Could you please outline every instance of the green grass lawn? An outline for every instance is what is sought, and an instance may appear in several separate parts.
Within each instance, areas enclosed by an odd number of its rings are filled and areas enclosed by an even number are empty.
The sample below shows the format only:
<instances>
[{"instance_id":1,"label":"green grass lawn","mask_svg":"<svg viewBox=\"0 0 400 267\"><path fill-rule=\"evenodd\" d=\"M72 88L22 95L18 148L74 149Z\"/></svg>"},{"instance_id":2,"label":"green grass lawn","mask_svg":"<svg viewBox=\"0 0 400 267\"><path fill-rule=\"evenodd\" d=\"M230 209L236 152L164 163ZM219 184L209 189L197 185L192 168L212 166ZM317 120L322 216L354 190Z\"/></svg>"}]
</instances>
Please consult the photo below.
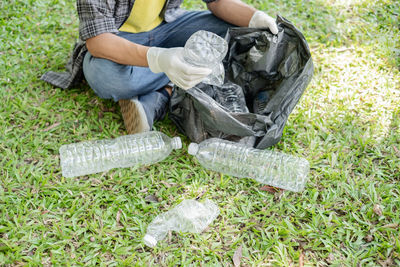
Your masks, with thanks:
<instances>
[{"instance_id":1,"label":"green grass lawn","mask_svg":"<svg viewBox=\"0 0 400 267\"><path fill-rule=\"evenodd\" d=\"M256 7L274 15L278 13L290 20L304 33L310 45L315 65L315 76L290 117L281 140L273 149L307 158L311 165L310 179L303 193L262 191L259 183L249 179L239 179L204 169L186 151L189 140L181 135L169 119L156 124L156 129L170 135L183 137L183 149L175 151L164 161L156 165L127 169L117 169L104 173L75 178L64 178L61 174L58 149L63 144L92 139L112 138L125 134L122 118L117 105L111 101L99 99L86 85L63 91L40 81L39 77L47 70L62 70L77 37L78 21L75 11L75 1L57 0L0 0L0 95L3 102L0 111L0 265L18 266L25 265L97 265L226 266L233 265L233 254L242 248L241 266L400 266L400 57L399 24L400 2L396 0L248 0ZM154 249L149 249L141 243L146 227L156 215L168 210L185 198L213 199L220 206L221 214L203 234L172 233ZM205 8L199 0L186 1L186 7L192 9ZM159 202L147 202L148 196L155 196Z\"/></svg>"}]
</instances>

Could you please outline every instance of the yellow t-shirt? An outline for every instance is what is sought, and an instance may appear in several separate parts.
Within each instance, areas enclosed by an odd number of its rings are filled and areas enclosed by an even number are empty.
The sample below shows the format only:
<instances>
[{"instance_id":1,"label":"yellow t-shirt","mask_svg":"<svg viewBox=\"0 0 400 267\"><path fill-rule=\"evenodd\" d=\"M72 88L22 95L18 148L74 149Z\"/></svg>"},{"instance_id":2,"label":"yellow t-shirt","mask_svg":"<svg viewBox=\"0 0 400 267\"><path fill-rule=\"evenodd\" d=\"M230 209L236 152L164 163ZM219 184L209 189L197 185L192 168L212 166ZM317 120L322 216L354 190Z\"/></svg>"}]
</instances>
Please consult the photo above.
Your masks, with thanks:
<instances>
[{"instance_id":1,"label":"yellow t-shirt","mask_svg":"<svg viewBox=\"0 0 400 267\"><path fill-rule=\"evenodd\" d=\"M134 4L129 17L125 22L119 29L121 31L136 33L149 31L153 29L159 25L163 20L161 12L165 4L166 0L135 0Z\"/></svg>"}]
</instances>

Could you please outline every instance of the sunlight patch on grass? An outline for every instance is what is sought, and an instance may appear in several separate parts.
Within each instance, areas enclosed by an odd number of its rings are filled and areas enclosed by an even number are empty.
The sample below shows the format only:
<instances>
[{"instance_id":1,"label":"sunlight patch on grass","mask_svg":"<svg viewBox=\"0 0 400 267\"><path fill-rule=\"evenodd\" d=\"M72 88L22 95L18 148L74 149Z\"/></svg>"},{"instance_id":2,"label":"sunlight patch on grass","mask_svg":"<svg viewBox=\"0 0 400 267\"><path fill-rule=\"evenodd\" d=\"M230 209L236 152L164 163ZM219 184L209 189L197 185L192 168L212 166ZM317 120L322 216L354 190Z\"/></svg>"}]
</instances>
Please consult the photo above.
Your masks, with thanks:
<instances>
[{"instance_id":1,"label":"sunlight patch on grass","mask_svg":"<svg viewBox=\"0 0 400 267\"><path fill-rule=\"evenodd\" d=\"M333 6L348 8L352 6L360 5L361 4L371 2L370 0L330 0L326 1L323 1L326 5Z\"/></svg>"},{"instance_id":2,"label":"sunlight patch on grass","mask_svg":"<svg viewBox=\"0 0 400 267\"><path fill-rule=\"evenodd\" d=\"M384 67L384 60L377 56L368 49L353 46L351 47L329 48L323 47L314 53L315 61L320 65L320 69L315 86L325 88L320 93L318 100L321 112L335 116L344 116L346 113L351 114L356 118L357 122L363 124L367 134L374 138L378 141L387 135L390 126L392 122L393 115L400 104L399 70Z\"/></svg>"}]
</instances>

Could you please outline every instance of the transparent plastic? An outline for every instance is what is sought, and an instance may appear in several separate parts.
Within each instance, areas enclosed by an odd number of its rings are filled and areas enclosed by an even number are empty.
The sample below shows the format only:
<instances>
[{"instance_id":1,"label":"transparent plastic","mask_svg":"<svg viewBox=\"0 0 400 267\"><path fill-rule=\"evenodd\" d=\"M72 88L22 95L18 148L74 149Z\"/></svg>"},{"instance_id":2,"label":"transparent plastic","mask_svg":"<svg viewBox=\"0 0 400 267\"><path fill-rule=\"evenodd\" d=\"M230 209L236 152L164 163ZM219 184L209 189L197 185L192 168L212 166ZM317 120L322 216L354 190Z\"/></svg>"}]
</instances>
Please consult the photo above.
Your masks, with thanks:
<instances>
[{"instance_id":1,"label":"transparent plastic","mask_svg":"<svg viewBox=\"0 0 400 267\"><path fill-rule=\"evenodd\" d=\"M254 113L258 114L262 114L265 109L270 98L270 92L268 91L260 91L256 96L253 102L253 109Z\"/></svg>"},{"instance_id":2,"label":"transparent plastic","mask_svg":"<svg viewBox=\"0 0 400 267\"><path fill-rule=\"evenodd\" d=\"M249 112L248 108L247 108L244 94L242 88L238 85L234 83L230 82L228 82L217 88L217 96L216 101L219 103L231 112L236 113L244 112L245 113Z\"/></svg>"},{"instance_id":3,"label":"transparent plastic","mask_svg":"<svg viewBox=\"0 0 400 267\"><path fill-rule=\"evenodd\" d=\"M115 168L124 168L138 165L155 163L164 159L168 156L173 149L180 149L182 146L180 138L178 137L171 138L161 132L153 131L138 134L121 136L115 139L97 140L64 145L59 148L62 171L63 176L68 177L72 177L96 173L106 171Z\"/></svg>"},{"instance_id":4,"label":"transparent plastic","mask_svg":"<svg viewBox=\"0 0 400 267\"><path fill-rule=\"evenodd\" d=\"M296 192L303 191L308 178L309 168L309 163L306 159L289 155L279 152L267 150L261 150L248 147L242 144L228 141L216 138L212 138L204 141L199 144L191 143L188 148L188 153L196 157L202 166L211 170L242 178L247 177L252 178L261 183Z\"/></svg>"},{"instance_id":5,"label":"transparent plastic","mask_svg":"<svg viewBox=\"0 0 400 267\"><path fill-rule=\"evenodd\" d=\"M202 67L207 67L212 69L212 73L201 82L208 84L220 86L224 84L225 72L224 67L222 61L226 54L228 49L228 44L224 39L217 35L213 33L208 31L201 30L194 33L187 41L184 47L184 57L185 61L195 66Z\"/></svg>"},{"instance_id":6,"label":"transparent plastic","mask_svg":"<svg viewBox=\"0 0 400 267\"><path fill-rule=\"evenodd\" d=\"M219 208L212 200L207 199L202 203L192 199L183 200L183 201L172 209L164 213L157 216L150 224L147 229L147 232L144 238L144 243L150 247L155 247L158 242L164 239L168 232L169 231L173 231L197 233L201 233L219 214Z\"/></svg>"}]
</instances>

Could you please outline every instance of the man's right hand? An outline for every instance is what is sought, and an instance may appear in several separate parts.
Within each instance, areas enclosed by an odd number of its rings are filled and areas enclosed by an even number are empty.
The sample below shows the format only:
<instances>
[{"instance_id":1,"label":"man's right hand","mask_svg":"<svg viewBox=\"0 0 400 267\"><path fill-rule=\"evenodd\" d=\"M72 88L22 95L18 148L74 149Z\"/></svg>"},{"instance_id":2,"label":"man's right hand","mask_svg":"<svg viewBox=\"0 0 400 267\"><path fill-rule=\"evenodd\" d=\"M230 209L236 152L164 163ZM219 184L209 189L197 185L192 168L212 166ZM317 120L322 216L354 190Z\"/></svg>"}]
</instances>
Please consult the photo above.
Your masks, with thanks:
<instances>
[{"instance_id":1,"label":"man's right hand","mask_svg":"<svg viewBox=\"0 0 400 267\"><path fill-rule=\"evenodd\" d=\"M183 57L184 47L168 48L151 47L147 52L147 59L150 70L155 73L164 72L171 81L178 86L184 89L188 89L193 87L200 82L213 71L210 68L198 67L192 65L186 62Z\"/></svg>"}]
</instances>

